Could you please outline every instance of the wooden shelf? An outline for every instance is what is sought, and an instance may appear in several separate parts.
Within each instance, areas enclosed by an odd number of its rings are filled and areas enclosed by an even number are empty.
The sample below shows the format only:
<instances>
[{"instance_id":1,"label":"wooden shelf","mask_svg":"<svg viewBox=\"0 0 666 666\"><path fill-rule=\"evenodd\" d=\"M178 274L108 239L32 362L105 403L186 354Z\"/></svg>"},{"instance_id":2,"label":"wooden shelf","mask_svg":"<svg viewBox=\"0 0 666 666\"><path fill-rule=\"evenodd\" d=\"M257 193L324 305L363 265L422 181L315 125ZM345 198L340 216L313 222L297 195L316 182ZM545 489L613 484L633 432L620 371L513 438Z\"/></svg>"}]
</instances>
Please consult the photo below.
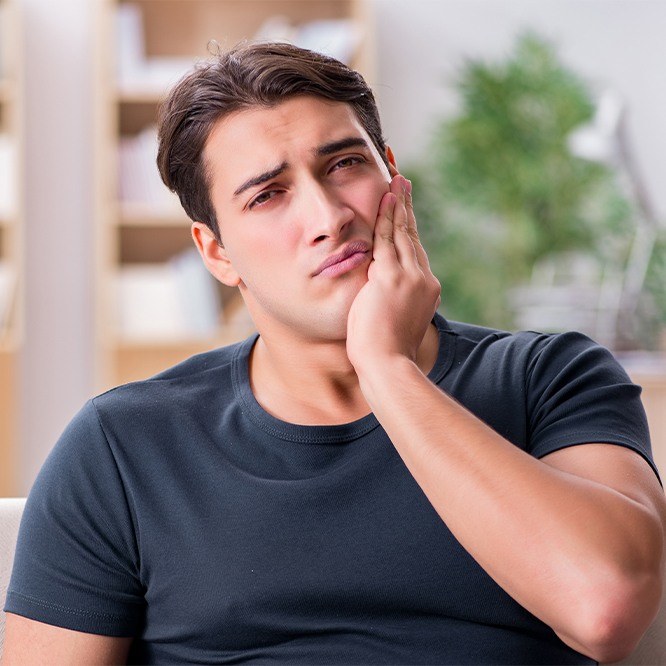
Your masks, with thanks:
<instances>
[{"instance_id":1,"label":"wooden shelf","mask_svg":"<svg viewBox=\"0 0 666 666\"><path fill-rule=\"evenodd\" d=\"M617 354L617 359L625 369L632 381L642 387L641 399L647 415L650 431L654 458L662 477L662 481L666 483L666 354L650 352L626 352Z\"/></svg>"},{"instance_id":2,"label":"wooden shelf","mask_svg":"<svg viewBox=\"0 0 666 666\"><path fill-rule=\"evenodd\" d=\"M0 341L0 496L11 496L15 487L16 415L17 358L14 346L6 341Z\"/></svg>"},{"instance_id":3,"label":"wooden shelf","mask_svg":"<svg viewBox=\"0 0 666 666\"><path fill-rule=\"evenodd\" d=\"M211 338L199 339L182 339L170 341L129 341L117 340L108 350L110 361L110 373L111 381L107 382L106 388L152 376L169 367L193 355L205 352L218 347L226 345L245 338L252 333L252 327L223 327L219 334Z\"/></svg>"},{"instance_id":4,"label":"wooden shelf","mask_svg":"<svg viewBox=\"0 0 666 666\"><path fill-rule=\"evenodd\" d=\"M232 46L243 39L254 38L267 18L277 16L288 17L293 26L320 19L337 19L355 17L357 0L137 0L134 4L141 7L144 19L146 52L149 57L206 57L209 40L215 40L224 48Z\"/></svg>"},{"instance_id":5,"label":"wooden shelf","mask_svg":"<svg viewBox=\"0 0 666 666\"><path fill-rule=\"evenodd\" d=\"M216 335L208 337L188 337L160 340L133 340L118 338L113 346L116 352L122 354L141 354L153 352L157 354L172 353L185 348L195 350L203 351L215 348L247 337L254 332L253 326L226 326L221 328Z\"/></svg>"},{"instance_id":6,"label":"wooden shelf","mask_svg":"<svg viewBox=\"0 0 666 666\"><path fill-rule=\"evenodd\" d=\"M115 94L115 99L118 104L147 105L157 106L162 100L165 94L164 90L129 89L117 88Z\"/></svg>"},{"instance_id":7,"label":"wooden shelf","mask_svg":"<svg viewBox=\"0 0 666 666\"><path fill-rule=\"evenodd\" d=\"M4 79L0 79L0 103L10 102L13 98L13 88L11 82Z\"/></svg>"},{"instance_id":8,"label":"wooden shelf","mask_svg":"<svg viewBox=\"0 0 666 666\"><path fill-rule=\"evenodd\" d=\"M18 342L15 337L9 332L5 331L0 334L0 354L8 355L15 354L18 350Z\"/></svg>"},{"instance_id":9,"label":"wooden shelf","mask_svg":"<svg viewBox=\"0 0 666 666\"><path fill-rule=\"evenodd\" d=\"M21 295L22 260L22 216L19 177L13 178L10 209L2 211L0 219L0 261L11 270L13 276L10 295L3 294L9 299L9 305L4 304L0 319L0 496L13 495L16 487L17 414L18 372L18 360L21 349L21 322L22 318ZM22 132L22 111L20 107L22 96L20 62L21 49L19 42L20 31L19 3L14 0L0 0L0 9L2 16L0 43L3 69L0 80L0 131L4 137L8 137L12 147L12 162L10 168L16 174L21 174Z\"/></svg>"},{"instance_id":10,"label":"wooden shelf","mask_svg":"<svg viewBox=\"0 0 666 666\"><path fill-rule=\"evenodd\" d=\"M127 264L150 263L161 263L166 262L185 250L193 247L193 242L190 235L189 226L185 224L179 225L167 225L161 226L156 224L144 225L120 225L115 231L118 255L117 268Z\"/></svg>"},{"instance_id":11,"label":"wooden shelf","mask_svg":"<svg viewBox=\"0 0 666 666\"><path fill-rule=\"evenodd\" d=\"M121 136L130 136L135 135L150 126L156 123L158 104L158 100L136 99L132 100L119 100L117 103L118 127L118 134Z\"/></svg>"},{"instance_id":12,"label":"wooden shelf","mask_svg":"<svg viewBox=\"0 0 666 666\"><path fill-rule=\"evenodd\" d=\"M641 397L648 419L649 424L654 458L662 477L662 481L666 483L666 409L666 372L660 375L652 372L648 374L630 373L633 381L642 386L643 390Z\"/></svg>"},{"instance_id":13,"label":"wooden shelf","mask_svg":"<svg viewBox=\"0 0 666 666\"><path fill-rule=\"evenodd\" d=\"M172 209L157 209L147 204L135 203L121 202L118 204L119 216L119 225L130 227L183 227L189 229L191 222L183 210L179 208Z\"/></svg>"}]
</instances>

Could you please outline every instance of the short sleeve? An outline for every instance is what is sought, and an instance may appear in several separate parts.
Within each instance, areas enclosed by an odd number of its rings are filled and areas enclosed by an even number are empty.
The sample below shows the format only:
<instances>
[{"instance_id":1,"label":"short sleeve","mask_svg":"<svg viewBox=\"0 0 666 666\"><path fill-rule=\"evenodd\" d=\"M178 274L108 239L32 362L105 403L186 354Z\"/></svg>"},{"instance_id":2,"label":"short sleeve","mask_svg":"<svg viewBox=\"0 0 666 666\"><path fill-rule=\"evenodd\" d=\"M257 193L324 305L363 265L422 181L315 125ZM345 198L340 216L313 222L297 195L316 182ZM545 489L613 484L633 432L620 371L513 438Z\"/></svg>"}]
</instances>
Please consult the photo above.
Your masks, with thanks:
<instances>
[{"instance_id":1,"label":"short sleeve","mask_svg":"<svg viewBox=\"0 0 666 666\"><path fill-rule=\"evenodd\" d=\"M543 336L535 346L527 368L526 387L528 422L530 435L529 450L535 457L542 457L559 449L578 444L598 442L620 445L632 449L642 456L659 476L652 454L647 419L640 399L641 387L632 383L625 371L608 350L578 332L549 336Z\"/></svg>"},{"instance_id":2,"label":"short sleeve","mask_svg":"<svg viewBox=\"0 0 666 666\"><path fill-rule=\"evenodd\" d=\"M138 546L135 526L119 473L93 405L90 401L72 420L48 457L29 495L20 528L14 565L4 610L38 621L78 631L114 636L134 636L141 626L145 602L139 574Z\"/></svg>"}]
</instances>

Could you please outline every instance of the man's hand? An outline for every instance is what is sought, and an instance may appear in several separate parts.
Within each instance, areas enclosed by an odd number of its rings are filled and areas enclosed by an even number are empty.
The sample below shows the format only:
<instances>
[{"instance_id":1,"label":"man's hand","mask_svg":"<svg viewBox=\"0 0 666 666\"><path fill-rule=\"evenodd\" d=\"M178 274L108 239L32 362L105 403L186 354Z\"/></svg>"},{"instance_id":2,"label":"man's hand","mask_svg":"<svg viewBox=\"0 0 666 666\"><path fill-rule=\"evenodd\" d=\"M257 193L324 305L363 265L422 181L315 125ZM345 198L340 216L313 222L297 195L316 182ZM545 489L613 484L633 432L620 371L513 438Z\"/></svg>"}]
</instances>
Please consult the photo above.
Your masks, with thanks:
<instances>
[{"instance_id":1,"label":"man's hand","mask_svg":"<svg viewBox=\"0 0 666 666\"><path fill-rule=\"evenodd\" d=\"M638 454L622 447L595 441L557 451L539 460L512 444L432 383L414 361L439 300L439 287L417 235L408 184L397 174L380 204L368 280L352 303L348 323L347 352L359 378L364 397L408 469L451 533L493 580L526 609L551 627L568 646L599 661L616 661L630 653L659 608L662 580L662 555L665 551L666 501L654 473Z\"/></svg>"},{"instance_id":2,"label":"man's hand","mask_svg":"<svg viewBox=\"0 0 666 666\"><path fill-rule=\"evenodd\" d=\"M381 364L391 357L404 356L414 361L429 324L440 302L440 284L431 271L426 253L419 240L411 197L411 183L395 172L389 192L385 194L380 203L374 235L373 258L368 270L368 281L360 291L351 307L348 319L347 340L348 357L358 372Z\"/></svg>"},{"instance_id":3,"label":"man's hand","mask_svg":"<svg viewBox=\"0 0 666 666\"><path fill-rule=\"evenodd\" d=\"M551 627L567 645L599 661L615 661L629 654L659 608L666 519L666 500L654 474L640 456L629 449L600 442L570 447L537 460L502 437L427 379L414 361L438 302L440 290L418 238L408 183L395 171L390 190L380 202L368 280L352 303L348 323L347 353L359 377L364 396L407 467L440 517L465 549L511 597Z\"/></svg>"}]
</instances>

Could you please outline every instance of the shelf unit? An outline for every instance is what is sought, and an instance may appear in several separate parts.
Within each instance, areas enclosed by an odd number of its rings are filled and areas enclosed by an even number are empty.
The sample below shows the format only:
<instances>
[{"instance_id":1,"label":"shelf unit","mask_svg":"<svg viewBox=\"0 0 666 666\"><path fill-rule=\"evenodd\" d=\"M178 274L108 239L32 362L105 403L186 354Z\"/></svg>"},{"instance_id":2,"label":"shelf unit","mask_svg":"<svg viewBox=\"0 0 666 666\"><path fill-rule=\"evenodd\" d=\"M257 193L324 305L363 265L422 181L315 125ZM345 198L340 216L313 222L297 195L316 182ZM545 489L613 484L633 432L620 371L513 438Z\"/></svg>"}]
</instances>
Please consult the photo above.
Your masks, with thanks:
<instances>
[{"instance_id":1,"label":"shelf unit","mask_svg":"<svg viewBox=\"0 0 666 666\"><path fill-rule=\"evenodd\" d=\"M20 108L22 96L19 51L20 22L17 3L13 0L0 0L0 181L0 293L0 497L14 494L18 409L17 391L18 383L18 358L20 351L22 335L21 281L22 269L22 221L20 183L22 144L22 113Z\"/></svg>"},{"instance_id":2,"label":"shelf unit","mask_svg":"<svg viewBox=\"0 0 666 666\"><path fill-rule=\"evenodd\" d=\"M128 139L137 141L155 122L158 105L169 85L145 78L147 63L165 66L176 62L184 65L183 72L198 58L205 57L211 40L226 48L244 39L253 39L267 19L278 17L296 28L321 19L341 19L351 21L358 31L359 37L351 64L368 76L374 71L374 48L368 6L364 0L132 0L98 0L98 35L96 135L96 309L97 386L99 390L151 375L191 355L245 337L252 329L237 292L221 285L215 287L219 304L219 318L213 329L203 335L155 335L131 336L122 329L117 286L119 275L132 266L165 266L169 259L193 245L190 235L190 223L178 203L164 203L160 192L151 204L119 192L133 183L127 174L135 170L123 155ZM138 56L142 65L133 71L127 62L136 64ZM141 47L127 35L139 36ZM147 167L158 173L153 163Z\"/></svg>"},{"instance_id":3,"label":"shelf unit","mask_svg":"<svg viewBox=\"0 0 666 666\"><path fill-rule=\"evenodd\" d=\"M663 481L666 481L666 413L664 409L666 402L666 356L662 353L640 352L619 353L617 357L633 382L642 387L641 400L645 409L650 430L653 456Z\"/></svg>"},{"instance_id":4,"label":"shelf unit","mask_svg":"<svg viewBox=\"0 0 666 666\"><path fill-rule=\"evenodd\" d=\"M663 408L666 403L666 365L662 358L661 362L662 368L661 372L642 373L631 373L632 380L641 386L643 390L641 397L647 416L650 430L653 455L663 481L666 482L666 415Z\"/></svg>"}]
</instances>

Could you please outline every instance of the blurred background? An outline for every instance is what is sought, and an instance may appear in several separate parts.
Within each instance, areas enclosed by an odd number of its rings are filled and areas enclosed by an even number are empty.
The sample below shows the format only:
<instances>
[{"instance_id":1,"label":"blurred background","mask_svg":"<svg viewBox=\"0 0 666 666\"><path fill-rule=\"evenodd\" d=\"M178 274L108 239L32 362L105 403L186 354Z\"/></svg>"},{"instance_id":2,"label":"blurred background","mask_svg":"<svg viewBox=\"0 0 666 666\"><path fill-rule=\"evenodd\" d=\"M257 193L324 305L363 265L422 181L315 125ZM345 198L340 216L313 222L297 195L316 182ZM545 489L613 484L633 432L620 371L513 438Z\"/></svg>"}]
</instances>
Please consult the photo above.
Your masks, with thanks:
<instances>
[{"instance_id":1,"label":"blurred background","mask_svg":"<svg viewBox=\"0 0 666 666\"><path fill-rule=\"evenodd\" d=\"M243 39L283 39L336 56L360 70L376 92L387 138L404 173L413 180L418 223L434 269L443 284L443 315L495 327L549 331L578 329L610 347L643 390L657 462L666 470L666 177L666 78L660 66L666 58L666 2L659 0L77 0L0 0L0 495L24 495L65 425L89 397L119 383L151 375L191 354L247 336L252 327L236 293L212 282L193 253L188 222L174 197L162 185L154 165L156 109L165 91L198 58Z\"/></svg>"}]
</instances>

